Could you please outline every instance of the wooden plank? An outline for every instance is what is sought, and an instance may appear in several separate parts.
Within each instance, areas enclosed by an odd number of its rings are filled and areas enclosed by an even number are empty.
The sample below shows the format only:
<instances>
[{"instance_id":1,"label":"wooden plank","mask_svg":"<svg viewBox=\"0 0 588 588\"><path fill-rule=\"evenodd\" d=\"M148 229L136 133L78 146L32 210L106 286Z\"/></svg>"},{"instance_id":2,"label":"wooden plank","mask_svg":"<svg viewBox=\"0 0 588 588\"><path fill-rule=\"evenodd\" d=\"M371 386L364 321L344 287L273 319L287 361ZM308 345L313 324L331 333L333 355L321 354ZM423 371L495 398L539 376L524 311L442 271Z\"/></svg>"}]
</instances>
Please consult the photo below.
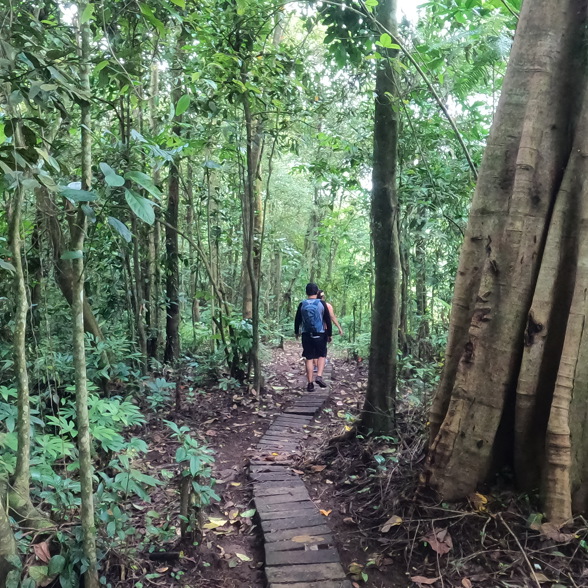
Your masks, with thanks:
<instances>
[{"instance_id":1,"label":"wooden plank","mask_svg":"<svg viewBox=\"0 0 588 588\"><path fill-rule=\"evenodd\" d=\"M339 556L336 550L331 548L331 549L304 550L300 551L277 551L266 553L266 566L272 566L323 563L339 563Z\"/></svg>"},{"instance_id":2,"label":"wooden plank","mask_svg":"<svg viewBox=\"0 0 588 588\"><path fill-rule=\"evenodd\" d=\"M289 541L284 541L269 543L265 545L266 552L271 552L292 551L319 548L327 548L334 545L334 540L331 534L325 534L306 538L308 542L304 543Z\"/></svg>"},{"instance_id":3,"label":"wooden plank","mask_svg":"<svg viewBox=\"0 0 588 588\"><path fill-rule=\"evenodd\" d=\"M264 504L268 505L285 503L310 501L310 497L306 489L294 489L294 488L289 491L275 495L260 495L255 493L254 499L263 500Z\"/></svg>"},{"instance_id":4,"label":"wooden plank","mask_svg":"<svg viewBox=\"0 0 588 588\"><path fill-rule=\"evenodd\" d=\"M269 533L273 531L298 528L317 526L324 524L324 518L321 514L312 513L308 515L293 516L286 519L282 519L266 521L262 521L262 529L264 533Z\"/></svg>"},{"instance_id":5,"label":"wooden plank","mask_svg":"<svg viewBox=\"0 0 588 588\"><path fill-rule=\"evenodd\" d=\"M352 583L348 580L325 580L316 582L290 583L286 584L282 583L273 583L269 585L269 588L352 588Z\"/></svg>"},{"instance_id":6,"label":"wooden plank","mask_svg":"<svg viewBox=\"0 0 588 588\"><path fill-rule=\"evenodd\" d=\"M287 469L291 474L292 472L288 466L271 464L272 463L262 464L258 464L252 463L249 467L251 473L276 472L282 472Z\"/></svg>"},{"instance_id":7,"label":"wooden plank","mask_svg":"<svg viewBox=\"0 0 588 588\"><path fill-rule=\"evenodd\" d=\"M311 419L305 416L299 415L286 415L282 413L280 416L275 419L274 423L281 422L285 422L289 424L298 425L310 423Z\"/></svg>"},{"instance_id":8,"label":"wooden plank","mask_svg":"<svg viewBox=\"0 0 588 588\"><path fill-rule=\"evenodd\" d=\"M269 438L294 439L298 440L302 438L305 434L303 430L299 429L289 429L281 430L269 429L263 436L262 438Z\"/></svg>"},{"instance_id":9,"label":"wooden plank","mask_svg":"<svg viewBox=\"0 0 588 588\"><path fill-rule=\"evenodd\" d=\"M291 503L297 505L297 508L293 509L287 506L281 510L261 510L257 509L260 517L262 521L266 521L279 519L290 518L294 516L303 516L316 511L315 507L308 508L304 506L304 503Z\"/></svg>"},{"instance_id":10,"label":"wooden plank","mask_svg":"<svg viewBox=\"0 0 588 588\"><path fill-rule=\"evenodd\" d=\"M293 497L292 499L284 498L278 502L267 502L268 497L253 497L258 511L261 515L264 513L292 511L296 512L301 510L310 511L317 510L313 503L305 499L298 500ZM279 500L280 500L280 497L275 497Z\"/></svg>"},{"instance_id":11,"label":"wooden plank","mask_svg":"<svg viewBox=\"0 0 588 588\"><path fill-rule=\"evenodd\" d=\"M273 440L272 439L266 440L262 439L256 446L260 447L265 450L268 448L282 448L290 450L295 450L299 447L299 443L292 441L293 442Z\"/></svg>"},{"instance_id":12,"label":"wooden plank","mask_svg":"<svg viewBox=\"0 0 588 588\"><path fill-rule=\"evenodd\" d=\"M319 537L325 535L330 535L330 529L324 524L310 527L301 527L293 529L285 529L268 533L264 536L266 543L269 543L283 541L291 541L295 538L300 538L300 543L304 543L303 538L314 537ZM308 542L313 542L309 540Z\"/></svg>"},{"instance_id":13,"label":"wooden plank","mask_svg":"<svg viewBox=\"0 0 588 588\"><path fill-rule=\"evenodd\" d=\"M290 473L269 472L267 473L252 474L251 478L253 482L276 481L285 481L295 477L294 475Z\"/></svg>"},{"instance_id":14,"label":"wooden plank","mask_svg":"<svg viewBox=\"0 0 588 588\"><path fill-rule=\"evenodd\" d=\"M277 486L273 486L257 485L254 486L254 492L255 496L261 497L266 496L274 496L288 494L295 492L299 492L303 491L307 493L305 485L301 482L289 485L285 483Z\"/></svg>"},{"instance_id":15,"label":"wooden plank","mask_svg":"<svg viewBox=\"0 0 588 588\"><path fill-rule=\"evenodd\" d=\"M266 575L269 582L274 583L310 582L320 580L345 580L346 576L341 565L337 563L327 563L323 564L313 564L282 566L274 566L266 567Z\"/></svg>"}]
</instances>

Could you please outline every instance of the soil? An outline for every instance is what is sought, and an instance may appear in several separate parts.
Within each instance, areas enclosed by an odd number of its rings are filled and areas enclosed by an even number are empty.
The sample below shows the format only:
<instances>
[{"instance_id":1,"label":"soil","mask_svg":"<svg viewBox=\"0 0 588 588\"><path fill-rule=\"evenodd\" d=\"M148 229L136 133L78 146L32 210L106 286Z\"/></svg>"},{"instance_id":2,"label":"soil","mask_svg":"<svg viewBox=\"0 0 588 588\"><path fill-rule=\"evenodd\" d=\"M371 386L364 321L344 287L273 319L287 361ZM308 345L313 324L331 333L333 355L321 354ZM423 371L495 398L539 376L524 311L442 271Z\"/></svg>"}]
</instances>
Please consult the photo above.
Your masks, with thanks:
<instances>
[{"instance_id":1,"label":"soil","mask_svg":"<svg viewBox=\"0 0 588 588\"><path fill-rule=\"evenodd\" d=\"M419 481L424 462L426 437L426 408L416 403L410 390L404 390L399 400L395 437L364 438L353 428L363 402L368 369L362 361L334 358L330 399L315 420L295 468L303 478L315 503L332 529L343 564L355 588L405 588L431 585L435 588L564 587L588 586L588 529L584 520L575 521L572 530L544 528L528 497L519 497L495 487L458 505L447 505L421 491ZM147 511L156 511L160 517L150 523L170 531L159 541L144 542L141 555L131 557L110 553L110 576L112 587L177 586L195 588L264 588L263 547L252 509L252 495L246 474L248 460L255 455L254 445L278 414L304 392L305 378L298 344L286 341L284 348L272 350L272 360L267 363L265 389L259 397L244 389L227 391L213 386L200 394L189 373L183 373L180 388L183 407L151 417L145 431L135 432L149 441L151 450L143 464L145 472L170 482L152 492L152 503L136 502L135 528L145 528ZM164 419L186 427L214 451L215 489L221 499L199 514L204 535L190 540L179 538L179 472L174 456L178 445ZM535 578L530 578L529 564L534 567ZM538 517L529 527L530 515Z\"/></svg>"}]
</instances>

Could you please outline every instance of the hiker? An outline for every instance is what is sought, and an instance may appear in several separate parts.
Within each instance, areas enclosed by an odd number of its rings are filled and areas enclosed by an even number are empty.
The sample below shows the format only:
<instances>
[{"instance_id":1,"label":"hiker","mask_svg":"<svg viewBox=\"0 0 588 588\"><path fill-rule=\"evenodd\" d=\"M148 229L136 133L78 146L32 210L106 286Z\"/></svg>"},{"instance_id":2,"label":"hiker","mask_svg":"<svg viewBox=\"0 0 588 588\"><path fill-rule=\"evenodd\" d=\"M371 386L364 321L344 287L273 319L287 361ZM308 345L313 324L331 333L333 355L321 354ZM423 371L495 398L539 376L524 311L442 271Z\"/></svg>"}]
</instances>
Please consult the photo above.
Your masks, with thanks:
<instances>
[{"instance_id":1,"label":"hiker","mask_svg":"<svg viewBox=\"0 0 588 588\"><path fill-rule=\"evenodd\" d=\"M336 317L332 306L330 303L326 302L326 298L325 294L323 290L319 289L318 293L317 298L325 302L329 312L332 321L337 327L339 331L339 335L343 336L343 331ZM318 373L318 360L314 359L313 371ZM326 358L325 365L327 365L328 361Z\"/></svg>"},{"instance_id":2,"label":"hiker","mask_svg":"<svg viewBox=\"0 0 588 588\"><path fill-rule=\"evenodd\" d=\"M343 331L335 315L332 305L326 301L326 296L323 290L319 290L317 297L325 302L329 312L332 322L337 326L340 336L343 336Z\"/></svg>"},{"instance_id":3,"label":"hiker","mask_svg":"<svg viewBox=\"0 0 588 588\"><path fill-rule=\"evenodd\" d=\"M307 391L314 391L313 372L313 360L318 359L317 374L315 380L318 385L323 388L327 386L322 377L327 353L327 344L332 338L332 325L330 313L325 302L317 298L319 289L315 283L308 283L306 287L307 299L302 301L298 307L295 319L295 334L297 339L302 332L303 357L306 361Z\"/></svg>"}]
</instances>

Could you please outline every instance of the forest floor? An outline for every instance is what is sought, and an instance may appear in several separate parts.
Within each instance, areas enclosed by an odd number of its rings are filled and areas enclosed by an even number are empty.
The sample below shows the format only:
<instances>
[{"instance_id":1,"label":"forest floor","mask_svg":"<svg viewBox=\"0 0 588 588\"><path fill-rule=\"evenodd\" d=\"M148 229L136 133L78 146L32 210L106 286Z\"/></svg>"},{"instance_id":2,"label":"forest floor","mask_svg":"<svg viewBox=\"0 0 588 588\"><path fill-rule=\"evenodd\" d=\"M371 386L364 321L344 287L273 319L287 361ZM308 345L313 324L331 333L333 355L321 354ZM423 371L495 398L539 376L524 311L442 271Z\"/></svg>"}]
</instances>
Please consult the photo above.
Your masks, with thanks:
<instances>
[{"instance_id":1,"label":"forest floor","mask_svg":"<svg viewBox=\"0 0 588 588\"><path fill-rule=\"evenodd\" d=\"M362 405L367 375L363 363L335 357L330 398L316 419L292 468L303 478L313 499L333 531L344 568L357 588L400 588L421 586L474 588L545 586L559 588L588 586L588 560L586 556L587 527L581 520L572 532L541 525L541 515L533 512L528 498L506 493L477 493L459 505L446 505L419 491L426 439L426 413L408 389L400 396L397 436L363 439L352 427ZM298 344L286 341L284 349L271 350L272 358L266 367L265 392L258 397L242 390L228 391L214 388L182 401L182 409L152 416L142 434L151 444L143 466L146 473L171 480L167 487L156 488L150 504L137 502L134 526L143 529L147 523L171 531L132 559L111 553L112 573L122 579L111 584L118 587L264 588L263 547L252 509L252 492L247 476L247 463L255 454L254 446L277 415L304 392L305 378ZM222 499L202 512L203 537L201 541L181 541L178 535L179 477L174 455L178 445L163 419L187 426L215 452L215 490ZM189 391L189 376L185 376L181 390ZM159 515L146 522L146 512Z\"/></svg>"}]
</instances>

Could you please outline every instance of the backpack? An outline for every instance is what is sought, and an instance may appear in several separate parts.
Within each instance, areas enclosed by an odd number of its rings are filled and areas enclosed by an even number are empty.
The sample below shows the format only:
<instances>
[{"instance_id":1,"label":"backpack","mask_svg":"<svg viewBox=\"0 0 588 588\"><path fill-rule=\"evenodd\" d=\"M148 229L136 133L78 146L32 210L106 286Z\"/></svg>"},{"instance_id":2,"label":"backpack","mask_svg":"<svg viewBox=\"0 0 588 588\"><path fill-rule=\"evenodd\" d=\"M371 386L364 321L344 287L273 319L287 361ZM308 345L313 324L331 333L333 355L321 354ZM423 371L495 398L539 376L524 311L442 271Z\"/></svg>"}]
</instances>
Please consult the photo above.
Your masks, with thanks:
<instances>
[{"instance_id":1,"label":"backpack","mask_svg":"<svg viewBox=\"0 0 588 588\"><path fill-rule=\"evenodd\" d=\"M323 320L324 310L322 301L318 299L307 299L302 301L301 305L302 325L302 332L307 333L320 333L324 332Z\"/></svg>"}]
</instances>

